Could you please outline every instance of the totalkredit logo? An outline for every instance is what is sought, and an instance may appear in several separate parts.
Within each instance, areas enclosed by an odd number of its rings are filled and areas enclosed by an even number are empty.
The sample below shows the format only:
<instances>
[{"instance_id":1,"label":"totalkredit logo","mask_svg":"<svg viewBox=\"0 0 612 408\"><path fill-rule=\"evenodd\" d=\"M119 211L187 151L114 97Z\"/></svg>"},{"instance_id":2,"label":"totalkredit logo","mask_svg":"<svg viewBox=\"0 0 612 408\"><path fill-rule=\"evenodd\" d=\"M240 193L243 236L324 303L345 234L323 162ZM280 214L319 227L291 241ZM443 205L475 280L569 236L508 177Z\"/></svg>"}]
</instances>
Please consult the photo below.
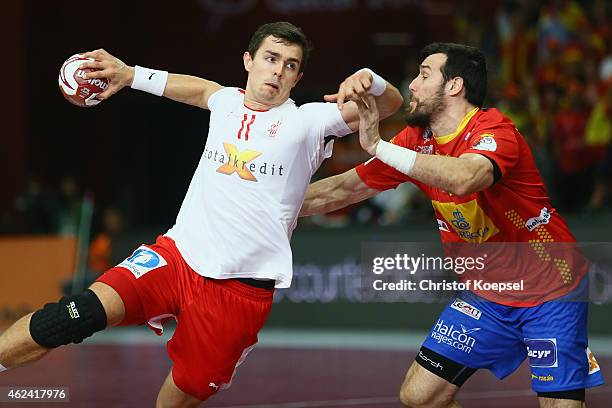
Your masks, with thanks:
<instances>
[{"instance_id":1,"label":"totalkredit logo","mask_svg":"<svg viewBox=\"0 0 612 408\"><path fill-rule=\"evenodd\" d=\"M242 152L239 152L237 146L225 142L223 143L225 151L228 157L228 162L217 168L217 172L228 175L232 175L235 171L242 179L256 182L257 178L252 173L255 169L255 164L251 163L253 168L249 169L250 165L247 166L250 162L261 155L261 153L253 150L246 150Z\"/></svg>"},{"instance_id":2,"label":"totalkredit logo","mask_svg":"<svg viewBox=\"0 0 612 408\"><path fill-rule=\"evenodd\" d=\"M283 172L285 168L282 163L276 163L264 161L252 162L263 154L253 150L245 150L240 152L234 144L223 142L224 151L206 147L202 158L222 164L215 170L219 173L227 175L237 174L240 178L244 180L257 182L258 180L254 174L266 176L284 176Z\"/></svg>"}]
</instances>

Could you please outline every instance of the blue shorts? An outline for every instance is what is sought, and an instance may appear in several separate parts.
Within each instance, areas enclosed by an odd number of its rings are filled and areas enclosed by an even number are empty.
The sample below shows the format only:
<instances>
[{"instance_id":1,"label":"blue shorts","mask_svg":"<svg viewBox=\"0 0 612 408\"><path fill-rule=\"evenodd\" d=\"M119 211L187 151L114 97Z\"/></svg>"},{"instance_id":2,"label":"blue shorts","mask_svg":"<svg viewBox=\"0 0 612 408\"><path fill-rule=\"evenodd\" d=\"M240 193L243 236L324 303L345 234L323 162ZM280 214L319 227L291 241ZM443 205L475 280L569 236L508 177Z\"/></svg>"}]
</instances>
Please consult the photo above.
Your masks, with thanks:
<instances>
[{"instance_id":1,"label":"blue shorts","mask_svg":"<svg viewBox=\"0 0 612 408\"><path fill-rule=\"evenodd\" d=\"M462 292L444 309L423 345L443 356L468 367L489 369L497 378L502 379L516 370L527 356L530 360L532 389L537 392L566 391L603 385L604 380L598 364L588 347L587 328L588 303L584 301L555 300L533 307L510 307L487 301L470 292Z\"/></svg>"}]
</instances>

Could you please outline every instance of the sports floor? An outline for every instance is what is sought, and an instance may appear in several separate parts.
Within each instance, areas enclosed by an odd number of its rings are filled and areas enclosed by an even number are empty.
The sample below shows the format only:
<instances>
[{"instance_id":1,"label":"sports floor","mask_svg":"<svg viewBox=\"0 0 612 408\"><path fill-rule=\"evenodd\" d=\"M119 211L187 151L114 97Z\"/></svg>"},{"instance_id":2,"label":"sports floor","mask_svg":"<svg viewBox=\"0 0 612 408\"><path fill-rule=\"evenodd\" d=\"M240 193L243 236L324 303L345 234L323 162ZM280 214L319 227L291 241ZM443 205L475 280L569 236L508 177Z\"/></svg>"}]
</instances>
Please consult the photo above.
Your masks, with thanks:
<instances>
[{"instance_id":1,"label":"sports floor","mask_svg":"<svg viewBox=\"0 0 612 408\"><path fill-rule=\"evenodd\" d=\"M359 407L378 408L401 407L397 394L404 373L426 333L408 332L347 332L269 329L260 334L260 344L238 370L232 388L218 394L203 406L218 408L317 408L334 407L355 408ZM30 366L0 374L0 387L51 386L69 387L70 403L5 403L0 405L8 407L64 406L79 407L154 407L157 392L170 368L170 363L164 348L165 341L172 333L168 330L161 339L145 328L119 328L98 334L84 344L56 350L42 360ZM517 372L500 382L488 372L477 372L461 390L458 399L465 407L538 407L535 395L530 389L530 378L528 366L524 364ZM591 338L590 347L596 355L606 378L612 378L612 338ZM587 403L590 408L612 407L612 385L606 385L587 392Z\"/></svg>"}]
</instances>

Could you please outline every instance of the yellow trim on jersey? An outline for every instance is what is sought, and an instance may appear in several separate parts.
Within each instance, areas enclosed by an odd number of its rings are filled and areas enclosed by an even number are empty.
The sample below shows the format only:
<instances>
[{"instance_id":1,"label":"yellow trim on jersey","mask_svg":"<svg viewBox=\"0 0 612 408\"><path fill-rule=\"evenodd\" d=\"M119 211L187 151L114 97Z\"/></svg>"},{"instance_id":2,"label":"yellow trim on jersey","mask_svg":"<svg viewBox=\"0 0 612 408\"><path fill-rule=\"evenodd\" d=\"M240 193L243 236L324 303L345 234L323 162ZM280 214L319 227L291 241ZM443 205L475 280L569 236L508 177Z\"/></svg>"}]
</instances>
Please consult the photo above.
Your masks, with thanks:
<instances>
[{"instance_id":1,"label":"yellow trim on jersey","mask_svg":"<svg viewBox=\"0 0 612 408\"><path fill-rule=\"evenodd\" d=\"M463 131L473 116L478 112L479 108L477 107L472 110L463 118L458 127L456 131L448 135L442 136L434 136L437 144L445 144L451 141Z\"/></svg>"}]
</instances>

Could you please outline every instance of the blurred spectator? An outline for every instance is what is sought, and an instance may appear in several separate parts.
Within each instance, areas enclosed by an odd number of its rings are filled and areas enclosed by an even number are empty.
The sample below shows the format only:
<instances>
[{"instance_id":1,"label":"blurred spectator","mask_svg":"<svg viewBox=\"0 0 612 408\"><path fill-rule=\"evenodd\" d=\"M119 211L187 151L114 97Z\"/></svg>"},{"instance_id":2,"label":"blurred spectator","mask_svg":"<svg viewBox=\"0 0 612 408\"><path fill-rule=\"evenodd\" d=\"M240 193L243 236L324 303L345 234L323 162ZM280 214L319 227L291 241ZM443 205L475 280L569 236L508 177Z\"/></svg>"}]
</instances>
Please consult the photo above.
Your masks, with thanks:
<instances>
[{"instance_id":1,"label":"blurred spectator","mask_svg":"<svg viewBox=\"0 0 612 408\"><path fill-rule=\"evenodd\" d=\"M455 28L456 42L468 44L481 44L484 34L485 27L483 23L483 19L481 15L481 10L482 6L477 2L466 0L462 0L456 9L454 21Z\"/></svg>"},{"instance_id":2,"label":"blurred spectator","mask_svg":"<svg viewBox=\"0 0 612 408\"><path fill-rule=\"evenodd\" d=\"M607 51L605 55L602 59L599 65L598 72L599 77L602 84L607 84L612 78L612 38L606 36L607 40Z\"/></svg>"},{"instance_id":3,"label":"blurred spectator","mask_svg":"<svg viewBox=\"0 0 612 408\"><path fill-rule=\"evenodd\" d=\"M497 31L499 38L501 66L502 71L499 73L504 81L519 84L523 82L525 78L533 69L535 62L533 56L536 49L536 34L534 29L528 26L534 22L529 21L531 16L531 11L528 7L528 3L523 2L522 4L512 1L507 1L501 8L497 18Z\"/></svg>"},{"instance_id":4,"label":"blurred spectator","mask_svg":"<svg viewBox=\"0 0 612 408\"><path fill-rule=\"evenodd\" d=\"M510 83L505 86L502 100L498 104L498 108L513 121L516 126L527 139L532 139L534 136L534 126L531 114L529 111L529 105L523 92L516 83Z\"/></svg>"},{"instance_id":5,"label":"blurred spectator","mask_svg":"<svg viewBox=\"0 0 612 408\"><path fill-rule=\"evenodd\" d=\"M606 81L612 78L612 54L608 54L602 61L599 68L599 74L602 80L602 81Z\"/></svg>"},{"instance_id":6,"label":"blurred spectator","mask_svg":"<svg viewBox=\"0 0 612 408\"><path fill-rule=\"evenodd\" d=\"M536 82L538 90L541 93L544 88L551 86L562 86L563 81L562 70L563 63L562 62L562 55L563 51L560 45L555 41L551 41L547 44L548 50L546 56L539 64L536 70Z\"/></svg>"},{"instance_id":7,"label":"blurred spectator","mask_svg":"<svg viewBox=\"0 0 612 408\"><path fill-rule=\"evenodd\" d=\"M90 243L88 251L87 269L83 276L73 276L62 283L62 294L69 295L82 288L87 288L104 272L119 262L113 257L113 240L123 231L123 218L120 212L115 209L109 208L104 211L102 217L102 225L100 230L93 238Z\"/></svg>"},{"instance_id":8,"label":"blurred spectator","mask_svg":"<svg viewBox=\"0 0 612 408\"><path fill-rule=\"evenodd\" d=\"M552 135L554 123L559 111L559 102L562 92L557 86L546 86L540 96L534 117L534 137L531 145L535 160L547 188L554 202L557 203L557 192L555 186L555 169L551 152L552 144Z\"/></svg>"},{"instance_id":9,"label":"blurred spectator","mask_svg":"<svg viewBox=\"0 0 612 408\"><path fill-rule=\"evenodd\" d=\"M588 21L584 31L586 35L585 42L595 53L599 59L603 59L609 51L609 46L610 36L612 35L610 23L612 8L607 0L596 0L592 2L591 7L586 10Z\"/></svg>"},{"instance_id":10,"label":"blurred spectator","mask_svg":"<svg viewBox=\"0 0 612 408\"><path fill-rule=\"evenodd\" d=\"M612 76L607 83L607 87L604 94L591 113L586 128L585 142L595 163L595 183L592 195L590 201L590 208L596 211L601 210L609 193L609 188L612 169L611 145L612 139Z\"/></svg>"},{"instance_id":11,"label":"blurred spectator","mask_svg":"<svg viewBox=\"0 0 612 408\"><path fill-rule=\"evenodd\" d=\"M589 113L585 98L580 92L579 84L573 84L566 97L565 106L558 112L553 124L552 138L554 154L556 161L556 186L560 199L558 207L565 210L574 211L584 208L590 195L592 184L591 167L594 161L589 156L584 137L586 125Z\"/></svg>"},{"instance_id":12,"label":"blurred spectator","mask_svg":"<svg viewBox=\"0 0 612 408\"><path fill-rule=\"evenodd\" d=\"M554 121L557 116L559 109L559 102L563 91L554 85L550 85L543 88L540 96L537 114L535 117L535 127L537 144L549 148Z\"/></svg>"},{"instance_id":13,"label":"blurred spectator","mask_svg":"<svg viewBox=\"0 0 612 408\"><path fill-rule=\"evenodd\" d=\"M590 198L589 207L590 211L598 212L606 208L610 209L611 205L612 189L612 144L609 143L606 158L596 167L595 183L592 194Z\"/></svg>"},{"instance_id":14,"label":"blurred spectator","mask_svg":"<svg viewBox=\"0 0 612 408\"><path fill-rule=\"evenodd\" d=\"M552 43L558 44L563 49L573 37L574 33L578 32L580 28L586 26L585 17L579 4L574 1L566 0L550 0L545 3L541 10L541 15L538 24L538 54L540 62L546 60L550 51L549 45Z\"/></svg>"},{"instance_id":15,"label":"blurred spectator","mask_svg":"<svg viewBox=\"0 0 612 408\"><path fill-rule=\"evenodd\" d=\"M16 218L15 227L15 232L29 234L49 234L55 232L55 225L53 217L54 208L55 208L53 195L45 188L36 177L31 177L28 181L25 191L18 194L15 200L15 214Z\"/></svg>"},{"instance_id":16,"label":"blurred spectator","mask_svg":"<svg viewBox=\"0 0 612 408\"><path fill-rule=\"evenodd\" d=\"M62 178L59 185L59 193L57 209L55 214L56 220L56 230L58 234L66 236L74 236L78 235L79 229L82 198L78 190L77 184L74 178L67 176Z\"/></svg>"},{"instance_id":17,"label":"blurred spectator","mask_svg":"<svg viewBox=\"0 0 612 408\"><path fill-rule=\"evenodd\" d=\"M94 236L89 247L88 260L89 271L94 274L100 274L114 265L115 261L112 255L112 246L113 238L123 230L123 218L120 212L112 207L104 211L101 231Z\"/></svg>"}]
</instances>

